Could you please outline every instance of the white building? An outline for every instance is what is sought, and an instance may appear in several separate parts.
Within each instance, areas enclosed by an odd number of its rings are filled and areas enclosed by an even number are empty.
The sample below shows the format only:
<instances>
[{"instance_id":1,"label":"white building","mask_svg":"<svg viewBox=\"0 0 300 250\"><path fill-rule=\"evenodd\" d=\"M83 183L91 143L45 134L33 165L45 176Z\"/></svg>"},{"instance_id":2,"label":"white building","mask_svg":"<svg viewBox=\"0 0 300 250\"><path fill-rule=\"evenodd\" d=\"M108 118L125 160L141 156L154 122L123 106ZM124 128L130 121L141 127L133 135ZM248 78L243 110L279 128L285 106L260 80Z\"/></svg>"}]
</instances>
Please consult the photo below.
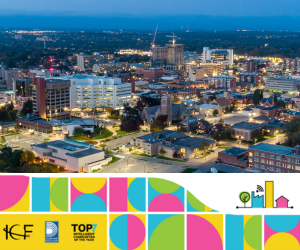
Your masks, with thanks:
<instances>
[{"instance_id":1,"label":"white building","mask_svg":"<svg viewBox=\"0 0 300 250\"><path fill-rule=\"evenodd\" d=\"M101 168L101 166L108 163L113 158L109 157L106 157L103 151L95 149L93 145L88 143L80 142L68 139L63 140L57 140L35 145L33 145L33 151L37 157L38 156L45 161L55 165L60 166L64 168L69 171L88 172L89 174L92 170Z\"/></svg>"},{"instance_id":2,"label":"white building","mask_svg":"<svg viewBox=\"0 0 300 250\"><path fill-rule=\"evenodd\" d=\"M121 78L115 78L98 76L88 75L65 75L58 78L72 81L71 82L70 93L70 106L71 110L75 111L80 110L87 110L95 108L111 107L115 109L123 109L123 104L127 103L132 104L132 83L121 82Z\"/></svg>"},{"instance_id":3,"label":"white building","mask_svg":"<svg viewBox=\"0 0 300 250\"><path fill-rule=\"evenodd\" d=\"M266 90L279 91L293 92L296 91L296 86L299 85L300 85L300 79L288 79L284 77L273 77L275 78L270 78L265 80L265 88Z\"/></svg>"},{"instance_id":4,"label":"white building","mask_svg":"<svg viewBox=\"0 0 300 250\"><path fill-rule=\"evenodd\" d=\"M34 75L35 76L42 76L49 77L57 75L55 76L57 76L61 74L61 71L60 70L50 69L52 70L46 69L32 69L29 71L32 76Z\"/></svg>"},{"instance_id":5,"label":"white building","mask_svg":"<svg viewBox=\"0 0 300 250\"><path fill-rule=\"evenodd\" d=\"M211 49L208 47L203 47L203 51L202 60L204 62L210 61L211 62L220 62L227 65L232 65L233 63L233 50L231 49Z\"/></svg>"}]
</instances>

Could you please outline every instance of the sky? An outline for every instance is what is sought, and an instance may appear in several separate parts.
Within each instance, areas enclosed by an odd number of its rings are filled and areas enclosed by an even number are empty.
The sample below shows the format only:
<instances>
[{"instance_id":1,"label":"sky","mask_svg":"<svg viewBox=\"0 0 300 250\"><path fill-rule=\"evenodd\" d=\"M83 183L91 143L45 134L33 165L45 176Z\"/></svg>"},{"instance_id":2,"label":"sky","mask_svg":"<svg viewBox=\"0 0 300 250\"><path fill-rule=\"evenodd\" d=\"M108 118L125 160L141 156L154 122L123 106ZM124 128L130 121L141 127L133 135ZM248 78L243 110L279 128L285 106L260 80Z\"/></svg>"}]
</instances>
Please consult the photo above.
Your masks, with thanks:
<instances>
[{"instance_id":1,"label":"sky","mask_svg":"<svg viewBox=\"0 0 300 250\"><path fill-rule=\"evenodd\" d=\"M121 0L43 0L5 0L1 1L0 24L0 28L59 28L64 29L68 28L89 29L154 29L158 24L161 29L182 29L182 27L189 29L218 30L252 29L259 30L299 30L298 23L300 23L300 0L253 0L249 1L235 0Z\"/></svg>"}]
</instances>

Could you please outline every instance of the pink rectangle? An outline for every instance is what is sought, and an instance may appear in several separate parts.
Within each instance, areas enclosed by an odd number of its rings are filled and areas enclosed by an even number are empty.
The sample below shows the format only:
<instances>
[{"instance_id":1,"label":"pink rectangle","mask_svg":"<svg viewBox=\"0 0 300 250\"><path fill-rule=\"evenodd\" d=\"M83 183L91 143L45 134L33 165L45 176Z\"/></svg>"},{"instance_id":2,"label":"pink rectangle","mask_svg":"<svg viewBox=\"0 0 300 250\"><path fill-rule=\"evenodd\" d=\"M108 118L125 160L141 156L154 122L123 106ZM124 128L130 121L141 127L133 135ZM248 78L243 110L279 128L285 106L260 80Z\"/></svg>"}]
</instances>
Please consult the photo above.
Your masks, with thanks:
<instances>
[{"instance_id":1,"label":"pink rectangle","mask_svg":"<svg viewBox=\"0 0 300 250\"><path fill-rule=\"evenodd\" d=\"M109 191L110 203L109 208L110 212L127 212L127 178L110 178L109 187L110 193Z\"/></svg>"}]
</instances>

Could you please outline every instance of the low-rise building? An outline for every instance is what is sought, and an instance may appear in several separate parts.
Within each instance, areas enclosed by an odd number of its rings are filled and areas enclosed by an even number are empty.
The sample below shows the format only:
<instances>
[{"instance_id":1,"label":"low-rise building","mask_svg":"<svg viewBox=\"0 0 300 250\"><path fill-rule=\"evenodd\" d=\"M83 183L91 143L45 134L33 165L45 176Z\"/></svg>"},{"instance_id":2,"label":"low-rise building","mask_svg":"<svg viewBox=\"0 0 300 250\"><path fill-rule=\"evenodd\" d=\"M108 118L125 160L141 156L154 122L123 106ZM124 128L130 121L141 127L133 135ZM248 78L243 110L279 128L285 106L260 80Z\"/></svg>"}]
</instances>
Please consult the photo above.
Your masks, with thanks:
<instances>
[{"instance_id":1,"label":"low-rise building","mask_svg":"<svg viewBox=\"0 0 300 250\"><path fill-rule=\"evenodd\" d=\"M286 110L284 111L283 112L284 120L286 121L290 121L295 117L300 117L300 112L298 111Z\"/></svg>"},{"instance_id":2,"label":"low-rise building","mask_svg":"<svg viewBox=\"0 0 300 250\"><path fill-rule=\"evenodd\" d=\"M300 147L296 145L296 148L287 147L283 146L264 143L260 143L248 147L248 151L249 155L249 166L251 167L269 172L286 173L300 173Z\"/></svg>"},{"instance_id":3,"label":"low-rise building","mask_svg":"<svg viewBox=\"0 0 300 250\"><path fill-rule=\"evenodd\" d=\"M199 120L197 131L197 133L207 133L211 131L212 130L212 126L211 125L208 121L202 120L200 122Z\"/></svg>"},{"instance_id":4,"label":"low-rise building","mask_svg":"<svg viewBox=\"0 0 300 250\"><path fill-rule=\"evenodd\" d=\"M298 85L300 85L300 80L298 79L288 79L285 77L277 77L273 78L269 78L265 80L265 89L268 90L276 91L289 92L295 92Z\"/></svg>"},{"instance_id":5,"label":"low-rise building","mask_svg":"<svg viewBox=\"0 0 300 250\"><path fill-rule=\"evenodd\" d=\"M263 125L261 124L246 122L242 122L234 124L231 128L232 132L232 138L239 139L237 140L253 141L256 132L261 132L263 128Z\"/></svg>"},{"instance_id":6,"label":"low-rise building","mask_svg":"<svg viewBox=\"0 0 300 250\"><path fill-rule=\"evenodd\" d=\"M181 123L180 121L181 128L187 131L188 132L192 131L193 127L197 128L195 127L197 127L198 121L195 119L191 117L187 117L189 118L185 118Z\"/></svg>"},{"instance_id":7,"label":"low-rise building","mask_svg":"<svg viewBox=\"0 0 300 250\"><path fill-rule=\"evenodd\" d=\"M90 173L94 169L99 169L103 165L108 163L113 158L109 157L106 157L103 151L95 149L93 145L88 143L80 142L68 139L63 139L65 140L60 140L47 142L41 144L33 145L33 151L37 157L39 157L45 161L58 166L65 168L65 170L83 173L84 172Z\"/></svg>"},{"instance_id":8,"label":"low-rise building","mask_svg":"<svg viewBox=\"0 0 300 250\"><path fill-rule=\"evenodd\" d=\"M218 157L219 161L223 163L240 167L244 167L244 168L248 167L248 150L243 148L233 147L232 147L218 153Z\"/></svg>"},{"instance_id":9,"label":"low-rise building","mask_svg":"<svg viewBox=\"0 0 300 250\"><path fill-rule=\"evenodd\" d=\"M278 118L282 116L284 109L283 107L277 106L273 106L271 107L267 107L263 109L260 110L260 115L263 116L274 117L278 117Z\"/></svg>"},{"instance_id":10,"label":"low-rise building","mask_svg":"<svg viewBox=\"0 0 300 250\"><path fill-rule=\"evenodd\" d=\"M212 116L214 111L217 110L219 115L221 115L223 113L223 109L222 106L218 105L205 104L201 104L200 106L199 104L199 114L202 114L206 116Z\"/></svg>"}]
</instances>

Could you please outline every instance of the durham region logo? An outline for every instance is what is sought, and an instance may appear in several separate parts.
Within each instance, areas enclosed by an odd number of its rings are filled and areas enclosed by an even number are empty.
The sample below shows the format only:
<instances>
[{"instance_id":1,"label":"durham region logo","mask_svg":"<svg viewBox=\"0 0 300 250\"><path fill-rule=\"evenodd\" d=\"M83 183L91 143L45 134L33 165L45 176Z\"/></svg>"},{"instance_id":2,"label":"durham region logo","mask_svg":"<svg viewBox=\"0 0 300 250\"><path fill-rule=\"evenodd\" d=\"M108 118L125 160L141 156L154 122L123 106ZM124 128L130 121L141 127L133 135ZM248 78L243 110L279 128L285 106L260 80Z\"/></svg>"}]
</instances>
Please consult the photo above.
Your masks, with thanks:
<instances>
[{"instance_id":1,"label":"durham region logo","mask_svg":"<svg viewBox=\"0 0 300 250\"><path fill-rule=\"evenodd\" d=\"M94 241L95 239L95 232L97 225L98 224L71 224L71 225L73 228L73 235L74 241Z\"/></svg>"},{"instance_id":2,"label":"durham region logo","mask_svg":"<svg viewBox=\"0 0 300 250\"><path fill-rule=\"evenodd\" d=\"M6 240L8 240L10 238L14 240L18 240L22 239L26 240L26 238L30 238L30 234L27 233L32 233L32 230L31 232L30 227L33 227L33 225L24 225L22 229L23 229L21 232L19 227L22 227L18 224L16 224L10 227L7 224L6 227L3 229L6 233Z\"/></svg>"},{"instance_id":3,"label":"durham region logo","mask_svg":"<svg viewBox=\"0 0 300 250\"><path fill-rule=\"evenodd\" d=\"M59 225L58 221L46 221L45 224L45 242L48 243L58 243L59 241Z\"/></svg>"}]
</instances>

